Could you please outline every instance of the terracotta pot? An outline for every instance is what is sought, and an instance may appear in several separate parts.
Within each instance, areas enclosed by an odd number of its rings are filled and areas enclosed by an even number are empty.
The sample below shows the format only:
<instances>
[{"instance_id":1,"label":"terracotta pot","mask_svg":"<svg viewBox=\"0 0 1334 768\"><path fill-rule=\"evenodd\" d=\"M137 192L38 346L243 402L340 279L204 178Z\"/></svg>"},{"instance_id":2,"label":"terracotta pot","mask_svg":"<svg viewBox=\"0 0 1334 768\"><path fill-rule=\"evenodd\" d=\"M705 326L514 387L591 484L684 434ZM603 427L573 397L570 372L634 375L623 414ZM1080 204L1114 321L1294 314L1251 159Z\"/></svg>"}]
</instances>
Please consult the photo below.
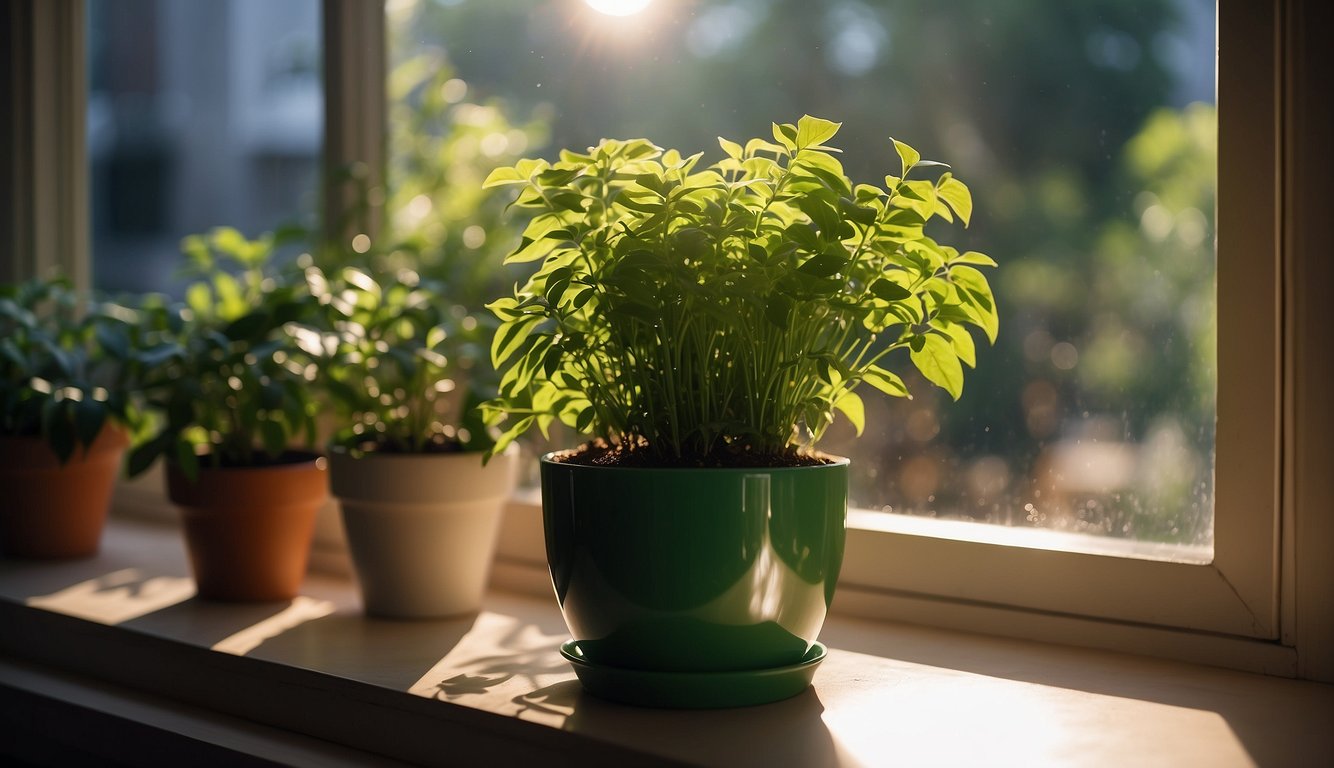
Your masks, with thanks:
<instances>
[{"instance_id":1,"label":"terracotta pot","mask_svg":"<svg viewBox=\"0 0 1334 768\"><path fill-rule=\"evenodd\" d=\"M359 458L336 450L329 455L332 491L339 499L349 547L353 558L367 614L397 618L427 618L448 616L477 611L485 589L504 506L514 486L518 469L517 449L497 456L484 467L479 453L431 454L371 454Z\"/></svg>"},{"instance_id":2,"label":"terracotta pot","mask_svg":"<svg viewBox=\"0 0 1334 768\"><path fill-rule=\"evenodd\" d=\"M181 509L185 539L200 598L230 601L275 601L291 599L298 594L307 566L316 513L328 495L326 459L313 454L292 454L290 462L260 467L201 468L197 480L191 483L175 465L168 466L167 482L170 499Z\"/></svg>"},{"instance_id":3,"label":"terracotta pot","mask_svg":"<svg viewBox=\"0 0 1334 768\"><path fill-rule=\"evenodd\" d=\"M78 448L64 466L43 439L35 437L0 437L0 492L5 495L0 509L0 554L13 557L38 558L70 558L91 556L98 551L114 485L128 440L125 430L117 426L107 426L87 449Z\"/></svg>"}]
</instances>

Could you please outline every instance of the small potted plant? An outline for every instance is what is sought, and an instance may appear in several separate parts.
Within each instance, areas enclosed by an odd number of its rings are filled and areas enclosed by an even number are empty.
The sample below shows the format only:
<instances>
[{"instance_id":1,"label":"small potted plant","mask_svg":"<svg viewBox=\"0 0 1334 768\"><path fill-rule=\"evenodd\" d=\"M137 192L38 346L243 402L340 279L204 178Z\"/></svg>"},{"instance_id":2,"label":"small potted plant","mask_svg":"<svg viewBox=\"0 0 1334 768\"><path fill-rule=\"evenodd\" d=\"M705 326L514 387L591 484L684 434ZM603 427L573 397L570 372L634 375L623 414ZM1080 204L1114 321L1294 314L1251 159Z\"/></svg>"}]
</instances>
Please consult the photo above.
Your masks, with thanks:
<instances>
[{"instance_id":1,"label":"small potted plant","mask_svg":"<svg viewBox=\"0 0 1334 768\"><path fill-rule=\"evenodd\" d=\"M132 403L139 367L133 340L137 330L133 311L110 305L89 305L63 280L38 280L0 287L0 487L5 488L6 502L0 509L0 553L17 557L66 558L90 556L98 550L116 476L129 441L129 426L135 413Z\"/></svg>"},{"instance_id":2,"label":"small potted plant","mask_svg":"<svg viewBox=\"0 0 1334 768\"><path fill-rule=\"evenodd\" d=\"M584 152L563 151L557 163L529 159L492 173L486 184L519 186L516 206L533 214L511 262L540 262L533 276L513 295L488 305L501 320L492 354L501 375L500 396L486 406L492 423L509 421L496 449L534 426L545 429L557 419L594 439L580 449L543 456L541 471L547 550L555 591L574 639L562 649L590 692L635 703L681 706L748 704L794 695L806 686L824 651L817 641L841 564L847 501L847 460L818 454L814 447L838 411L861 432L865 413L858 391L864 383L891 396L909 396L893 365L908 362L957 399L975 350L970 325L995 339L998 314L982 267L995 264L981 253L958 251L925 235L932 218L968 222L972 206L968 188L948 171L913 179L932 166L905 143L894 141L902 170L880 186L850 182L828 143L839 124L807 116L742 144L720 139L725 156L711 166L643 139L604 142Z\"/></svg>"},{"instance_id":3,"label":"small potted plant","mask_svg":"<svg viewBox=\"0 0 1334 768\"><path fill-rule=\"evenodd\" d=\"M131 469L145 468L158 455L166 456L168 496L182 510L185 536L200 598L267 602L296 596L306 569L316 512L327 496L326 460L312 450L293 450L292 445L313 440L315 365L289 332L314 307L299 274L283 275L270 260L278 240L270 234L250 241L233 229L222 228L183 240L183 250L197 279L189 285L170 334L175 351L158 365L146 385L149 402L161 412L164 424L155 436L131 454Z\"/></svg>"},{"instance_id":4,"label":"small potted plant","mask_svg":"<svg viewBox=\"0 0 1334 768\"><path fill-rule=\"evenodd\" d=\"M331 488L338 501L367 614L398 618L439 617L477 611L485 587L504 504L514 486L517 464L513 450L483 465L482 455L493 443L475 408L472 362L486 353L479 323L463 309L446 301L438 288L407 269L377 279L367 270L351 265L325 272L311 265L306 271L310 291L323 308L322 334L305 340L311 351L322 350L320 382L341 423L329 451Z\"/></svg>"}]
</instances>

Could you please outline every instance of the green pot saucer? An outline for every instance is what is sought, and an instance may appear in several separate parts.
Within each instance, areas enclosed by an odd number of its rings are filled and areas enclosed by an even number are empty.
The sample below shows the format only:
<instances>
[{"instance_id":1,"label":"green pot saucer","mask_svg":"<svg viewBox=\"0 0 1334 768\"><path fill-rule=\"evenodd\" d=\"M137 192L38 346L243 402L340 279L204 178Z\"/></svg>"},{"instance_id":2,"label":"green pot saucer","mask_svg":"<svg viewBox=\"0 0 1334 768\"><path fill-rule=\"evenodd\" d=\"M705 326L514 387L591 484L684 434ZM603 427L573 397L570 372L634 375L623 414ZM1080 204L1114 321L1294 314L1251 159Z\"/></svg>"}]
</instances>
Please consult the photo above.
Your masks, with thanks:
<instances>
[{"instance_id":1,"label":"green pot saucer","mask_svg":"<svg viewBox=\"0 0 1334 768\"><path fill-rule=\"evenodd\" d=\"M597 697L637 706L690 709L740 707L774 702L797 695L809 686L816 670L827 654L827 648L819 642L815 642L799 663L782 667L733 671L705 672L676 672L636 670L593 663L584 657L577 641L571 640L561 645L560 653L571 664L585 691Z\"/></svg>"}]
</instances>

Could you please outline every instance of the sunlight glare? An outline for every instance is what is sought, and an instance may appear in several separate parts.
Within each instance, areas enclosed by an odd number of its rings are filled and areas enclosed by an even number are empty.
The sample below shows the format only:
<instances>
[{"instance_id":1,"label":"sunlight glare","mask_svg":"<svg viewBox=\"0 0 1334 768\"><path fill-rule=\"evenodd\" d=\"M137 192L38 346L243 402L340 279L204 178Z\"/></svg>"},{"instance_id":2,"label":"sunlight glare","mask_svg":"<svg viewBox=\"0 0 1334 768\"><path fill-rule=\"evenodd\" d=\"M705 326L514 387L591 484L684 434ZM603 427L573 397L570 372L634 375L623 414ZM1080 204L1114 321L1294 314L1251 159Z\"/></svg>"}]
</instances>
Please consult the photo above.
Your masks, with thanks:
<instances>
[{"instance_id":1,"label":"sunlight glare","mask_svg":"<svg viewBox=\"0 0 1334 768\"><path fill-rule=\"evenodd\" d=\"M638 13L643 10L650 4L651 0L585 0L586 4L594 10L606 15L615 16L628 16Z\"/></svg>"}]
</instances>

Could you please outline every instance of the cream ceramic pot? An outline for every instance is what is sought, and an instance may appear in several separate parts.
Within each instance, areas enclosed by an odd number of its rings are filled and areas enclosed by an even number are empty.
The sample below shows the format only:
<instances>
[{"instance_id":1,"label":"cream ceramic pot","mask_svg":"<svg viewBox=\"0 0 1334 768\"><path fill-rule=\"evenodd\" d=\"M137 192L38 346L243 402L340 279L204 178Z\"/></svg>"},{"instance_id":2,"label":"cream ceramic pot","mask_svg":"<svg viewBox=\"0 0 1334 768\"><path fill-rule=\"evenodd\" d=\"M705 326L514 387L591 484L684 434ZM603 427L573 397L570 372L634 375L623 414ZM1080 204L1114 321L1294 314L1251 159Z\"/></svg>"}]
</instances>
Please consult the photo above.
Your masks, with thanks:
<instances>
[{"instance_id":1,"label":"cream ceramic pot","mask_svg":"<svg viewBox=\"0 0 1334 768\"><path fill-rule=\"evenodd\" d=\"M517 451L494 457L484 468L479 453L433 454L371 454L357 458L337 449L329 455L331 492L338 498L349 547L367 614L396 618L427 618L448 616L477 611L484 591L504 505L514 486L517 470Z\"/></svg>"}]
</instances>

